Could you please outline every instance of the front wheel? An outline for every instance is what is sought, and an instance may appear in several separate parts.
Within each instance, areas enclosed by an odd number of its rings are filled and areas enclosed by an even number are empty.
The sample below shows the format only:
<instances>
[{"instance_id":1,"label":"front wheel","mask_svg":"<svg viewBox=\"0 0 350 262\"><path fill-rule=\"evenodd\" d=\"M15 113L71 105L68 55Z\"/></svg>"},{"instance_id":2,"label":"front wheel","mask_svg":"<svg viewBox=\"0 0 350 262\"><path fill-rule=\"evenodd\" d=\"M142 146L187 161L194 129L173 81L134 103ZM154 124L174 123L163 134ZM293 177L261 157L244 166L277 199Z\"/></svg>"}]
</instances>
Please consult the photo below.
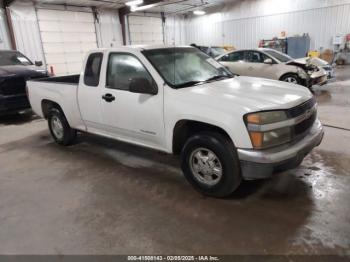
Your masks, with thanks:
<instances>
[{"instance_id":1,"label":"front wheel","mask_svg":"<svg viewBox=\"0 0 350 262\"><path fill-rule=\"evenodd\" d=\"M241 182L241 175L239 162L236 149L230 140L225 136L218 133L210 132L202 132L189 138L182 151L182 169L186 178L195 189L206 195L216 197L227 197L234 191L237 189Z\"/></svg>"},{"instance_id":2,"label":"front wheel","mask_svg":"<svg viewBox=\"0 0 350 262\"><path fill-rule=\"evenodd\" d=\"M76 130L72 129L69 124L64 115L60 110L56 108L52 108L49 113L48 118L48 124L51 134L54 139L58 144L66 146L72 144L74 141L76 137Z\"/></svg>"},{"instance_id":3,"label":"front wheel","mask_svg":"<svg viewBox=\"0 0 350 262\"><path fill-rule=\"evenodd\" d=\"M296 84L301 84L301 79L297 76L299 75L293 74L289 74L282 76L280 80L286 82Z\"/></svg>"}]
</instances>

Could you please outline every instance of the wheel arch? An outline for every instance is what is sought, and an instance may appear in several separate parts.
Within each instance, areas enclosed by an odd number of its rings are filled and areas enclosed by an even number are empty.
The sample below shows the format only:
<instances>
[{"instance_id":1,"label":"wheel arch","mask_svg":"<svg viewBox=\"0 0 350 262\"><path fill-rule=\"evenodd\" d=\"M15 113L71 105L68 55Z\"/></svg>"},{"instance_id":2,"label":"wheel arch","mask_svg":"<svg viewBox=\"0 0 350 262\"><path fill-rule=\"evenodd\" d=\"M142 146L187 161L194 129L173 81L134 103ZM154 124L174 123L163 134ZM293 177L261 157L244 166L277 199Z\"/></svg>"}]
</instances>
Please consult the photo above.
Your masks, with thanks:
<instances>
[{"instance_id":1,"label":"wheel arch","mask_svg":"<svg viewBox=\"0 0 350 262\"><path fill-rule=\"evenodd\" d=\"M300 79L300 78L296 72L289 72L285 73L279 77L279 81L282 81L283 78L287 76L291 75L295 76Z\"/></svg>"},{"instance_id":2,"label":"wheel arch","mask_svg":"<svg viewBox=\"0 0 350 262\"><path fill-rule=\"evenodd\" d=\"M64 114L64 113L60 105L57 103L51 100L47 99L43 99L41 102L41 107L44 118L47 119L49 113L52 108L55 108L59 110Z\"/></svg>"},{"instance_id":3,"label":"wheel arch","mask_svg":"<svg viewBox=\"0 0 350 262\"><path fill-rule=\"evenodd\" d=\"M187 119L183 119L178 121L177 121L173 129L172 146L172 150L173 154L178 155L180 154L183 147L189 137L199 132L206 131L210 131L219 133L227 137L233 144L233 142L230 136L227 131L220 127L215 125L199 121Z\"/></svg>"}]
</instances>

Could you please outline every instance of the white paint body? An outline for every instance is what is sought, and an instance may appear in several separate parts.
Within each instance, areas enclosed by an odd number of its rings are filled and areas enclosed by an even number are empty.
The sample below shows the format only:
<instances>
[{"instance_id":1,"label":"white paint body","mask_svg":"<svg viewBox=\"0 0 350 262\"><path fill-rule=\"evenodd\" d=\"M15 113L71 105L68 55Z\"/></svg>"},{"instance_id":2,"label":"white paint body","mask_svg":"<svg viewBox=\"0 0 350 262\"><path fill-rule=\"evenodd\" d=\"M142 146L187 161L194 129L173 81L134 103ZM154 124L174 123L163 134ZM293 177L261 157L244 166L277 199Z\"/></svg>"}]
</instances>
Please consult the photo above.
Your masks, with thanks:
<instances>
[{"instance_id":1,"label":"white paint body","mask_svg":"<svg viewBox=\"0 0 350 262\"><path fill-rule=\"evenodd\" d=\"M100 77L99 86L95 87L88 87L83 84L83 73L81 73L79 85L65 84L61 83L28 81L28 92L31 105L33 109L38 115L44 117L41 104L44 99L55 102L60 105L71 127L83 131L113 138L119 140L163 151L172 154L173 131L177 122L183 120L193 120L213 125L223 129L230 137L237 148L252 149L252 144L242 116L248 113L265 110L288 109L296 106L310 99L312 95L309 90L301 86L272 80L248 77L239 77L181 89L174 89L166 85L162 78L141 52L142 48L123 47L114 49L101 49L97 52L104 52ZM108 55L113 52L133 54L142 62L154 79L158 87L158 95L139 94L121 90L106 89L106 75ZM108 92L112 94L117 98L111 103L106 103L101 97ZM97 51L91 51L89 54Z\"/></svg>"}]
</instances>

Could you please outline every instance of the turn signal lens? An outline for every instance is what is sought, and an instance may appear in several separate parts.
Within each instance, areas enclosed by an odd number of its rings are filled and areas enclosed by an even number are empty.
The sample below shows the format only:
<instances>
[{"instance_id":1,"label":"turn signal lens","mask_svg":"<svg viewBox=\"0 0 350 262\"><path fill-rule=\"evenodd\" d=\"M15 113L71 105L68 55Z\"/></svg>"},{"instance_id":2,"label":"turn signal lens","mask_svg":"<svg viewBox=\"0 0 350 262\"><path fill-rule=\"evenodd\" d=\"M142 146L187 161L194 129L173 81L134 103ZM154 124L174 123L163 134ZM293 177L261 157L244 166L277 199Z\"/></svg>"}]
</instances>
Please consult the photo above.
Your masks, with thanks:
<instances>
[{"instance_id":1,"label":"turn signal lens","mask_svg":"<svg viewBox=\"0 0 350 262\"><path fill-rule=\"evenodd\" d=\"M264 133L258 132L249 132L249 133L251 140L252 143L254 148L260 148L264 145L263 144Z\"/></svg>"},{"instance_id":2,"label":"turn signal lens","mask_svg":"<svg viewBox=\"0 0 350 262\"><path fill-rule=\"evenodd\" d=\"M259 114L251 114L247 116L247 121L248 123L259 124L261 122L261 118Z\"/></svg>"}]
</instances>

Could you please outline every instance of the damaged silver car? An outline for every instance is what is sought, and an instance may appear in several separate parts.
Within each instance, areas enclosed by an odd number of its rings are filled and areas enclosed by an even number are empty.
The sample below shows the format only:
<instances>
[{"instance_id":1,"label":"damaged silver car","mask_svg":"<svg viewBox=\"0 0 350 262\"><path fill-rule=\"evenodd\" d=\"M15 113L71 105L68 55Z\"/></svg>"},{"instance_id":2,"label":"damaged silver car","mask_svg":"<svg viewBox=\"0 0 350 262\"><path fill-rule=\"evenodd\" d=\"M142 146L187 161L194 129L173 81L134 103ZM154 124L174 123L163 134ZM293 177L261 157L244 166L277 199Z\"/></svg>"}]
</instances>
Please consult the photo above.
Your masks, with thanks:
<instances>
[{"instance_id":1,"label":"damaged silver car","mask_svg":"<svg viewBox=\"0 0 350 262\"><path fill-rule=\"evenodd\" d=\"M310 58L306 58L294 59L287 55L272 49L262 48L257 49L247 50L240 50L231 52L218 57L217 60L229 69L233 73L239 75L265 78L283 81L298 84L310 88L314 85L322 85L326 84L328 79L326 70L324 68L313 63L314 60Z\"/></svg>"}]
</instances>

